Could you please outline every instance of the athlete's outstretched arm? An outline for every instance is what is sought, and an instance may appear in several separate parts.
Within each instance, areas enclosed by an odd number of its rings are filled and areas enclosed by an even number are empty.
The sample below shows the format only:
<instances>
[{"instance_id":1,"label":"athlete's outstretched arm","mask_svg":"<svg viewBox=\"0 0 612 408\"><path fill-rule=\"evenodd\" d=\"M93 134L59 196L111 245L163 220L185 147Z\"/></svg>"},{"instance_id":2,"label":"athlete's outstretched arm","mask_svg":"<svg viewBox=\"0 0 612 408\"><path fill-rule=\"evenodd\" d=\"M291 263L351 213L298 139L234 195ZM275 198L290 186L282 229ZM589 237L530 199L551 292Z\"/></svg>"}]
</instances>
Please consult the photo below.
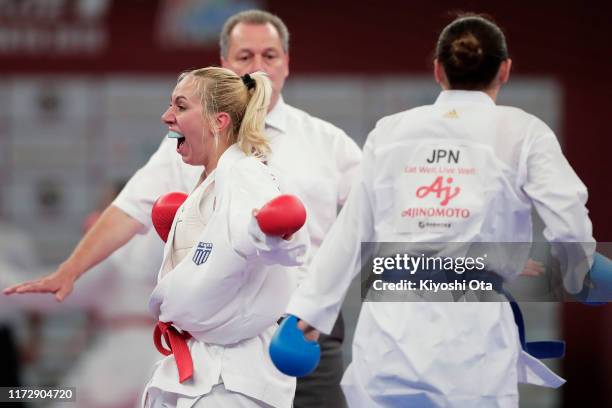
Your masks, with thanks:
<instances>
[{"instance_id":1,"label":"athlete's outstretched arm","mask_svg":"<svg viewBox=\"0 0 612 408\"><path fill-rule=\"evenodd\" d=\"M138 232L143 228L142 224L112 204L103 213L94 225L80 241L70 256L52 273L44 277L15 285L5 289L3 293L7 295L17 293L53 293L58 301L62 301L73 290L74 282L84 273L105 259L126 243Z\"/></svg>"}]
</instances>

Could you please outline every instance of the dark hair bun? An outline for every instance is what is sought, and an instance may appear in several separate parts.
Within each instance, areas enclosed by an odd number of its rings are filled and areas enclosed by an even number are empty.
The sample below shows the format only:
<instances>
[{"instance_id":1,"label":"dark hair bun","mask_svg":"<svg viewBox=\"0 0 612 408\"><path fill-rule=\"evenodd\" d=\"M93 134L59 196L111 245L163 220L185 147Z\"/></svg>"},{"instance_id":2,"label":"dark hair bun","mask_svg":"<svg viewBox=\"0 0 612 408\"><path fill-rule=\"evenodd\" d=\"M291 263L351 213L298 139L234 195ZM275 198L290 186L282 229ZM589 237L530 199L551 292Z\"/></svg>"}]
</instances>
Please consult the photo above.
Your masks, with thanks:
<instances>
[{"instance_id":1,"label":"dark hair bun","mask_svg":"<svg viewBox=\"0 0 612 408\"><path fill-rule=\"evenodd\" d=\"M443 67L451 89L479 90L486 89L496 76L501 63L508 58L507 46L503 32L492 20L480 15L469 14L460 16L443 29L438 40L436 51L436 58Z\"/></svg>"},{"instance_id":2,"label":"dark hair bun","mask_svg":"<svg viewBox=\"0 0 612 408\"><path fill-rule=\"evenodd\" d=\"M466 71L477 69L484 59L484 53L481 45L478 39L473 34L469 32L453 41L450 48L451 56L451 62L457 70Z\"/></svg>"}]
</instances>

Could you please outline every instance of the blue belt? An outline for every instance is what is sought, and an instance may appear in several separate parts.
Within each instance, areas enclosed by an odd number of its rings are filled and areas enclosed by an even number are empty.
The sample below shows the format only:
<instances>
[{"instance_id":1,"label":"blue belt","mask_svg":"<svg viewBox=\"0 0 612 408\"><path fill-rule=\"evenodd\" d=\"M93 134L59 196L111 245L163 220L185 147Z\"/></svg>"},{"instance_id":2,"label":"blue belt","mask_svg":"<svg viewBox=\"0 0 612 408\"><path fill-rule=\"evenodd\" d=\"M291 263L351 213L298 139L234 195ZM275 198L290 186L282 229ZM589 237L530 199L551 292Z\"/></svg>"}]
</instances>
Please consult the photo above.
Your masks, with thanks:
<instances>
[{"instance_id":1,"label":"blue belt","mask_svg":"<svg viewBox=\"0 0 612 408\"><path fill-rule=\"evenodd\" d=\"M518 304L512 295L504 289L502 288L501 294L503 294L509 300L515 322L518 328L520 342L523 350L536 358L541 359L561 358L564 357L566 345L565 341L557 341L553 340L526 342L524 321L522 313Z\"/></svg>"}]
</instances>

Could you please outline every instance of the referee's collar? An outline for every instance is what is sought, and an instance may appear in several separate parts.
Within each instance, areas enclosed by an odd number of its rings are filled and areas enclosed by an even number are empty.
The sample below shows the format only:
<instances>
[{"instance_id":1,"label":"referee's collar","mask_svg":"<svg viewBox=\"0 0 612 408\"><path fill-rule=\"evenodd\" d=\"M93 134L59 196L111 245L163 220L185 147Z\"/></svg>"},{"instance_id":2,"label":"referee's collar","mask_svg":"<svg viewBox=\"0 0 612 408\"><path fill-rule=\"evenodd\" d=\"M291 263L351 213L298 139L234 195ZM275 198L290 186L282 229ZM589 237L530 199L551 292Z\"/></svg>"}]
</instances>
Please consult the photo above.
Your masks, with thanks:
<instances>
[{"instance_id":1,"label":"referee's collar","mask_svg":"<svg viewBox=\"0 0 612 408\"><path fill-rule=\"evenodd\" d=\"M485 93L481 91L453 90L446 90L441 92L435 102L435 104L462 103L477 103L489 105L494 106L495 102L491 98L490 96Z\"/></svg>"},{"instance_id":2,"label":"referee's collar","mask_svg":"<svg viewBox=\"0 0 612 408\"><path fill-rule=\"evenodd\" d=\"M283 133L286 132L287 112L287 106L284 102L282 95L280 95L275 106L268 114L265 121L265 125L276 129Z\"/></svg>"}]
</instances>

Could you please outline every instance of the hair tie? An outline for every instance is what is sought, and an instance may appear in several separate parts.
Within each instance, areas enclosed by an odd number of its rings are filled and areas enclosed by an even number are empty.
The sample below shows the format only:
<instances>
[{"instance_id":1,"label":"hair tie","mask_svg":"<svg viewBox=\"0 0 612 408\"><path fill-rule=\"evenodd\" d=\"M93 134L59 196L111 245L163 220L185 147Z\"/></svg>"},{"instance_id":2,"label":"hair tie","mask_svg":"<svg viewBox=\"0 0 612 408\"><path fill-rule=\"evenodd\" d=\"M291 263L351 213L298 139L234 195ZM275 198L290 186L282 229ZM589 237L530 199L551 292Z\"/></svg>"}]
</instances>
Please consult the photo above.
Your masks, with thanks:
<instances>
[{"instance_id":1,"label":"hair tie","mask_svg":"<svg viewBox=\"0 0 612 408\"><path fill-rule=\"evenodd\" d=\"M256 85L256 82L248 73L244 75L241 78L244 84L247 88L249 90L254 89Z\"/></svg>"}]
</instances>

